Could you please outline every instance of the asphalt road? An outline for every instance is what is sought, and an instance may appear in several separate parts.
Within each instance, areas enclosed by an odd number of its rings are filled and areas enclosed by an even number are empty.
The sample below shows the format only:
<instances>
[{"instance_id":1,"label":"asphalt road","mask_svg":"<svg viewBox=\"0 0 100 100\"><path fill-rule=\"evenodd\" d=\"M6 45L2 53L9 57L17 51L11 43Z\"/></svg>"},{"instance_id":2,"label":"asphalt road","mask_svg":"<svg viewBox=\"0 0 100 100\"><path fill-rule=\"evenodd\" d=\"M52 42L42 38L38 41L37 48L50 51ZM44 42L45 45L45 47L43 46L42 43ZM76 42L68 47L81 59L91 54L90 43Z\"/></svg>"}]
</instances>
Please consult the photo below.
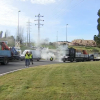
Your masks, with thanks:
<instances>
[{"instance_id":1,"label":"asphalt road","mask_svg":"<svg viewBox=\"0 0 100 100\"><path fill-rule=\"evenodd\" d=\"M17 70L25 68L25 62L23 61L16 61L14 62L9 62L9 64L7 65L0 65L0 75L11 72ZM52 61L41 60L39 61L34 61L34 64L29 66L29 67L33 67L42 65L55 64L60 63L62 62Z\"/></svg>"}]
</instances>

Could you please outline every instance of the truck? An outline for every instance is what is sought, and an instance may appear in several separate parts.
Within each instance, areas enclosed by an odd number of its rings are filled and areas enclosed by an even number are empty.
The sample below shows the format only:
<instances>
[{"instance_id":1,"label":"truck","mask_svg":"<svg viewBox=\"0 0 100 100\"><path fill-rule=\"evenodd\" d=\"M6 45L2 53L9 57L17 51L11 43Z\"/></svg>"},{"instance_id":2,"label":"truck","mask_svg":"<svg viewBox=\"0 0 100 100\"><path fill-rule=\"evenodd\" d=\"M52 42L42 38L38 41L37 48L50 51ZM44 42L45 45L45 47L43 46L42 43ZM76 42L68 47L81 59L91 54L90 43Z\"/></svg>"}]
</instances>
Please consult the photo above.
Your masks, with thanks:
<instances>
[{"instance_id":1,"label":"truck","mask_svg":"<svg viewBox=\"0 0 100 100\"><path fill-rule=\"evenodd\" d=\"M18 51L17 53L14 47L10 48L9 48L5 42L0 42L0 63L5 65L8 64L9 61L12 60L16 59L20 59L20 56L18 55Z\"/></svg>"},{"instance_id":2,"label":"truck","mask_svg":"<svg viewBox=\"0 0 100 100\"><path fill-rule=\"evenodd\" d=\"M92 61L90 60L95 61L99 61L100 59L100 55L93 54L89 54L85 51L87 50L83 50L80 52L73 48L68 48L68 51L65 56L62 57L62 60L63 62L68 61L72 62L75 61L77 62L84 61L82 62L87 61Z\"/></svg>"},{"instance_id":3,"label":"truck","mask_svg":"<svg viewBox=\"0 0 100 100\"><path fill-rule=\"evenodd\" d=\"M62 58L62 60L63 62L68 61L72 62L75 61L77 62L82 61L88 61L89 59L89 55L87 53L86 54L84 50L81 52L78 51L77 53L76 49L72 48L68 48L67 52L66 53Z\"/></svg>"},{"instance_id":4,"label":"truck","mask_svg":"<svg viewBox=\"0 0 100 100\"><path fill-rule=\"evenodd\" d=\"M15 49L18 53L20 56L22 53L22 51L20 47L14 47Z\"/></svg>"},{"instance_id":5,"label":"truck","mask_svg":"<svg viewBox=\"0 0 100 100\"><path fill-rule=\"evenodd\" d=\"M9 60L11 56L11 52L8 50L0 50L0 63L4 65L5 65L9 63Z\"/></svg>"},{"instance_id":6,"label":"truck","mask_svg":"<svg viewBox=\"0 0 100 100\"><path fill-rule=\"evenodd\" d=\"M99 56L95 54L89 54L85 51L87 50L75 50L77 49L70 47L72 48L68 48L68 46L64 47L66 46L61 46L63 47L60 47L59 51L58 55L59 53L58 59L60 56L61 61L65 62L68 61L72 62L75 61L77 62L84 61L82 62L87 61L92 61L90 60L94 61L98 60L99 61L100 60L100 56Z\"/></svg>"},{"instance_id":7,"label":"truck","mask_svg":"<svg viewBox=\"0 0 100 100\"><path fill-rule=\"evenodd\" d=\"M11 56L11 50L10 52L9 48L6 48L6 45L4 45L5 43L4 42L0 42L0 63L5 65L9 63L9 60ZM7 49L5 49L3 48L5 48Z\"/></svg>"},{"instance_id":8,"label":"truck","mask_svg":"<svg viewBox=\"0 0 100 100\"><path fill-rule=\"evenodd\" d=\"M99 61L100 59L100 54L98 53L94 53L93 56L94 54L94 59L92 60L96 61Z\"/></svg>"},{"instance_id":9,"label":"truck","mask_svg":"<svg viewBox=\"0 0 100 100\"><path fill-rule=\"evenodd\" d=\"M11 60L20 60L20 53L14 48L16 47L11 47L10 50L12 54Z\"/></svg>"}]
</instances>

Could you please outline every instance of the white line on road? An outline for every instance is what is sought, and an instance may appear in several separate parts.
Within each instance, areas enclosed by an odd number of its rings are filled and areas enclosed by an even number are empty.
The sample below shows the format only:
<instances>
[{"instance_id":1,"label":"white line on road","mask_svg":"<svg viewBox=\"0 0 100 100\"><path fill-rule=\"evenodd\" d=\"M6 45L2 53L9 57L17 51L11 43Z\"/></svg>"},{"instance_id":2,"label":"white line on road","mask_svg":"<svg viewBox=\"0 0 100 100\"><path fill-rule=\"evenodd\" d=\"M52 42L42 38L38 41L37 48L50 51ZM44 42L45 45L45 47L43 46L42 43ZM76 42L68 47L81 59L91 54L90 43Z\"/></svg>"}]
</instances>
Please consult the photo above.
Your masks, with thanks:
<instances>
[{"instance_id":1,"label":"white line on road","mask_svg":"<svg viewBox=\"0 0 100 100\"><path fill-rule=\"evenodd\" d=\"M6 73L0 74L0 76L2 76L9 73L14 73L12 72L18 71L26 68L21 68L23 69L19 69L7 72Z\"/></svg>"}]
</instances>

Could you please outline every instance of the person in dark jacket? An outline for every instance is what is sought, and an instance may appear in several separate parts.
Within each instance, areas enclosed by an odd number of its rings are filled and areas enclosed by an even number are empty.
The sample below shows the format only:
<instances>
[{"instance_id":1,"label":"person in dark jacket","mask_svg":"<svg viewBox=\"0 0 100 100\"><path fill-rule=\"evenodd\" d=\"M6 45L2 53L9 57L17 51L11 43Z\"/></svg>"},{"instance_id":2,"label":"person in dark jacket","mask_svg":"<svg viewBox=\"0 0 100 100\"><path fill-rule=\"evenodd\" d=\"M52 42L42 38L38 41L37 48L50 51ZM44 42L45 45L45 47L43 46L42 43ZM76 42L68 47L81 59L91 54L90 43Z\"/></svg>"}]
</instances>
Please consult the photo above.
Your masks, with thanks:
<instances>
[{"instance_id":1,"label":"person in dark jacket","mask_svg":"<svg viewBox=\"0 0 100 100\"><path fill-rule=\"evenodd\" d=\"M33 66L33 56L31 51L30 53L30 61L32 64Z\"/></svg>"}]
</instances>

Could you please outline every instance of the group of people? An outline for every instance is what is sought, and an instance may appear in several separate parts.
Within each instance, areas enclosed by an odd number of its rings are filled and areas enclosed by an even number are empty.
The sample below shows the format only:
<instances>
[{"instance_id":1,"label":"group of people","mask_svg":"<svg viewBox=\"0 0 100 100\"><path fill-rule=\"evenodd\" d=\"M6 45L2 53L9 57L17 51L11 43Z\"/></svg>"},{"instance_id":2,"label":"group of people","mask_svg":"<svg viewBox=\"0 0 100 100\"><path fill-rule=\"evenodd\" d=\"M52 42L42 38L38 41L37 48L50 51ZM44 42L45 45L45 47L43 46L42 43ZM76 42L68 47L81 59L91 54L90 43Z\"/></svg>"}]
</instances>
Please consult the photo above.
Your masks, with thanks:
<instances>
[{"instance_id":1,"label":"group of people","mask_svg":"<svg viewBox=\"0 0 100 100\"><path fill-rule=\"evenodd\" d=\"M28 52L28 50L25 55L25 67L29 67L29 66L31 62L33 66L33 57L32 52Z\"/></svg>"}]
</instances>

